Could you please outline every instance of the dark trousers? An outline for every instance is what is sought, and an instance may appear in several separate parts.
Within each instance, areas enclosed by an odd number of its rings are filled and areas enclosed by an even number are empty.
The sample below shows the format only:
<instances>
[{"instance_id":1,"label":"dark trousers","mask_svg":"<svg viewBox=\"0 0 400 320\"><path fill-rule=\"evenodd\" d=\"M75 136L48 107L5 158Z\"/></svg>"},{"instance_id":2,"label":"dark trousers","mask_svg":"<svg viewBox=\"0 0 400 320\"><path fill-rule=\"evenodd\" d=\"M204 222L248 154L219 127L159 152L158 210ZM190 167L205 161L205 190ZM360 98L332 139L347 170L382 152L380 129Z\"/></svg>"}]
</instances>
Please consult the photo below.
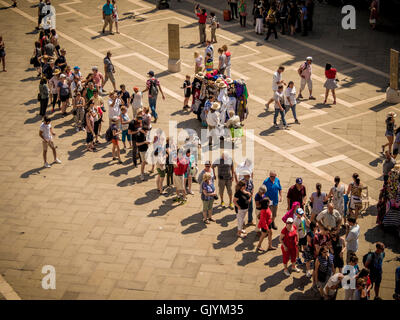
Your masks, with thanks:
<instances>
[{"instance_id":1,"label":"dark trousers","mask_svg":"<svg viewBox=\"0 0 400 320\"><path fill-rule=\"evenodd\" d=\"M271 24L273 23L268 23L267 25L268 29L267 31L267 35L265 39L268 40L272 32L274 33L275 37L276 40L278 38L276 29L276 25L275 23Z\"/></svg>"},{"instance_id":2,"label":"dark trousers","mask_svg":"<svg viewBox=\"0 0 400 320\"><path fill-rule=\"evenodd\" d=\"M132 140L132 157L134 166L137 166L137 157L138 151L137 153L138 149L136 143L136 141L134 140Z\"/></svg>"},{"instance_id":3,"label":"dark trousers","mask_svg":"<svg viewBox=\"0 0 400 320\"><path fill-rule=\"evenodd\" d=\"M238 7L237 3L230 3L232 18L233 20L235 17L238 18Z\"/></svg>"},{"instance_id":4,"label":"dark trousers","mask_svg":"<svg viewBox=\"0 0 400 320\"><path fill-rule=\"evenodd\" d=\"M252 216L253 210L253 200L254 199L250 198L248 212L248 223L251 223L253 220L253 214Z\"/></svg>"},{"instance_id":5,"label":"dark trousers","mask_svg":"<svg viewBox=\"0 0 400 320\"><path fill-rule=\"evenodd\" d=\"M172 164L168 164L166 165L167 181L167 186L172 185L173 183L173 170L174 166Z\"/></svg>"},{"instance_id":6,"label":"dark trousers","mask_svg":"<svg viewBox=\"0 0 400 320\"><path fill-rule=\"evenodd\" d=\"M244 27L246 26L246 16L244 16L240 15L240 25Z\"/></svg>"},{"instance_id":7,"label":"dark trousers","mask_svg":"<svg viewBox=\"0 0 400 320\"><path fill-rule=\"evenodd\" d=\"M312 31L313 27L313 19L309 17L308 22L308 31Z\"/></svg>"},{"instance_id":8,"label":"dark trousers","mask_svg":"<svg viewBox=\"0 0 400 320\"><path fill-rule=\"evenodd\" d=\"M52 105L53 111L57 102L59 108L60 110L61 101L56 102L58 101L57 100L58 94L56 93L57 94L52 94L53 98L52 103Z\"/></svg>"},{"instance_id":9,"label":"dark trousers","mask_svg":"<svg viewBox=\"0 0 400 320\"><path fill-rule=\"evenodd\" d=\"M49 98L44 98L46 99L40 99L40 114L41 116L45 116Z\"/></svg>"},{"instance_id":10,"label":"dark trousers","mask_svg":"<svg viewBox=\"0 0 400 320\"><path fill-rule=\"evenodd\" d=\"M308 29L309 27L308 20L303 20L302 27L302 34L303 36L307 36L308 34Z\"/></svg>"}]
</instances>

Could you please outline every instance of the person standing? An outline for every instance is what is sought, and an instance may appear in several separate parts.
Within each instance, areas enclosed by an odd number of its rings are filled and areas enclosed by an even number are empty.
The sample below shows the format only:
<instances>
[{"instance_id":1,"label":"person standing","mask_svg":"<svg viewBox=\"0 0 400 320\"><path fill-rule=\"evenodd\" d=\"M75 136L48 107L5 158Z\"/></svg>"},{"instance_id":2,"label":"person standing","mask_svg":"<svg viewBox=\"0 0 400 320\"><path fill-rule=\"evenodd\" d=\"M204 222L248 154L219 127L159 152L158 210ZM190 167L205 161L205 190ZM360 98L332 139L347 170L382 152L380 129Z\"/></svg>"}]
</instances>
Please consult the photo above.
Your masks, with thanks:
<instances>
[{"instance_id":1,"label":"person standing","mask_svg":"<svg viewBox=\"0 0 400 320\"><path fill-rule=\"evenodd\" d=\"M216 222L215 221L212 217L212 213L213 205L214 200L217 195L215 189L215 187L213 181L212 174L209 172L207 172L202 175L201 192L201 199L203 203L203 221L206 225L210 223L210 221Z\"/></svg>"},{"instance_id":2,"label":"person standing","mask_svg":"<svg viewBox=\"0 0 400 320\"><path fill-rule=\"evenodd\" d=\"M254 185L253 181L251 177L251 172L246 170L247 171L242 172L242 173L244 177L243 181L246 183L246 187L245 189L250 195L249 201L248 216L248 221L247 226L255 226L254 222L253 221L253 201Z\"/></svg>"},{"instance_id":3,"label":"person standing","mask_svg":"<svg viewBox=\"0 0 400 320\"><path fill-rule=\"evenodd\" d=\"M297 7L294 1L290 1L289 4L289 11L288 22L290 29L290 34L292 37L295 33L296 22L298 19L298 14L299 12Z\"/></svg>"},{"instance_id":4,"label":"person standing","mask_svg":"<svg viewBox=\"0 0 400 320\"><path fill-rule=\"evenodd\" d=\"M325 71L325 75L327 79L325 83L324 82L324 87L326 88L324 104L326 104L329 93L329 91L332 91L332 95L334 100L333 103L335 106L336 102L336 96L335 89L338 88L336 77L337 71L334 67L333 69L331 64L326 64Z\"/></svg>"},{"instance_id":5,"label":"person standing","mask_svg":"<svg viewBox=\"0 0 400 320\"><path fill-rule=\"evenodd\" d=\"M315 264L316 278L317 282L317 286L322 298L324 294L323 290L328 281L332 274L333 268L333 262L334 258L333 254L330 253L328 246L324 245L320 248L319 254L316 259Z\"/></svg>"},{"instance_id":6,"label":"person standing","mask_svg":"<svg viewBox=\"0 0 400 320\"><path fill-rule=\"evenodd\" d=\"M109 121L109 125L110 127L113 123L113 119L114 117L118 117L119 118L121 114L121 108L120 110L121 103L121 99L118 98L115 92L111 92L109 95L108 105L109 107L108 113Z\"/></svg>"},{"instance_id":7,"label":"person standing","mask_svg":"<svg viewBox=\"0 0 400 320\"><path fill-rule=\"evenodd\" d=\"M240 26L244 28L246 27L247 8L247 3L246 5L245 0L238 0L240 1L239 3L238 10L240 18Z\"/></svg>"},{"instance_id":8,"label":"person standing","mask_svg":"<svg viewBox=\"0 0 400 320\"><path fill-rule=\"evenodd\" d=\"M338 231L340 228L342 220L342 218L340 214L337 210L335 210L332 203L328 203L327 208L322 211L316 216L315 220L318 224L320 229L324 229L329 231L333 230L334 231Z\"/></svg>"},{"instance_id":9,"label":"person standing","mask_svg":"<svg viewBox=\"0 0 400 320\"><path fill-rule=\"evenodd\" d=\"M308 24L308 10L305 1L301 1L301 13L300 17L302 30L302 36L307 36L309 27Z\"/></svg>"},{"instance_id":10,"label":"person standing","mask_svg":"<svg viewBox=\"0 0 400 320\"><path fill-rule=\"evenodd\" d=\"M238 182L236 186L236 190L234 195L233 202L235 206L235 210L237 214L237 221L238 225L237 236L241 238L243 238L247 235L245 230L244 229L244 223L245 217L248 211L249 205L249 200L251 196L251 194L247 191L246 190L246 185L245 181L242 180Z\"/></svg>"},{"instance_id":11,"label":"person standing","mask_svg":"<svg viewBox=\"0 0 400 320\"><path fill-rule=\"evenodd\" d=\"M383 173L384 181L389 178L389 174L396 164L396 161L390 153L389 151L385 151L385 159L383 163Z\"/></svg>"},{"instance_id":12,"label":"person standing","mask_svg":"<svg viewBox=\"0 0 400 320\"><path fill-rule=\"evenodd\" d=\"M223 45L222 48L226 57L226 62L225 60L226 66L226 74L227 78L231 78L231 53L228 49L227 45Z\"/></svg>"},{"instance_id":13,"label":"person standing","mask_svg":"<svg viewBox=\"0 0 400 320\"><path fill-rule=\"evenodd\" d=\"M66 111L70 94L70 87L65 74L61 74L60 76L60 80L58 84L57 97L59 102L60 100L61 104L61 111L63 116L66 116L68 113Z\"/></svg>"},{"instance_id":14,"label":"person standing","mask_svg":"<svg viewBox=\"0 0 400 320\"><path fill-rule=\"evenodd\" d=\"M277 248L272 246L272 232L271 228L272 222L272 213L269 207L269 202L270 202L268 198L265 198L261 200L260 205L260 217L258 225L258 229L259 227L261 231L261 235L259 241L259 242L256 248L256 252L265 252L271 250L276 250ZM261 246L264 239L268 234L268 249L266 250L262 249Z\"/></svg>"},{"instance_id":15,"label":"person standing","mask_svg":"<svg viewBox=\"0 0 400 320\"><path fill-rule=\"evenodd\" d=\"M332 199L332 203L334 207L340 214L342 216L343 222L345 222L344 209L344 200L345 188L343 184L340 184L340 178L341 177L337 176L334 179L334 185L331 189L327 197L330 199Z\"/></svg>"},{"instance_id":16,"label":"person standing","mask_svg":"<svg viewBox=\"0 0 400 320\"><path fill-rule=\"evenodd\" d=\"M293 81L290 81L287 87L284 92L285 115L286 118L286 115L289 111L291 109L296 124L300 124L300 123L297 118L296 109L296 103L297 105L296 96L296 89Z\"/></svg>"},{"instance_id":17,"label":"person standing","mask_svg":"<svg viewBox=\"0 0 400 320\"><path fill-rule=\"evenodd\" d=\"M137 166L137 156L138 148L136 143L137 141L137 135L139 130L142 126L142 113L141 109L139 109L135 117L130 122L128 126L128 132L131 136L132 144L132 154L133 164L136 169Z\"/></svg>"},{"instance_id":18,"label":"person standing","mask_svg":"<svg viewBox=\"0 0 400 320\"><path fill-rule=\"evenodd\" d=\"M310 100L315 100L315 97L312 96L312 78L311 80L312 72L312 64L313 60L311 56L307 57L305 62L299 67L298 72L301 78L300 92L299 93L298 99L302 99L303 97L301 93L305 88L306 84L307 84L309 91L310 96L309 97Z\"/></svg>"},{"instance_id":19,"label":"person standing","mask_svg":"<svg viewBox=\"0 0 400 320\"><path fill-rule=\"evenodd\" d=\"M159 80L155 78L155 76L154 71L150 70L148 73L149 78L146 83L146 89L141 92L143 93L147 91L148 91L148 100L152 115L154 118L154 123L156 123L158 118L158 116L156 110L156 106L158 94L159 90L160 91L162 95L162 99L165 100L165 97L162 88L161 88Z\"/></svg>"},{"instance_id":20,"label":"person standing","mask_svg":"<svg viewBox=\"0 0 400 320\"><path fill-rule=\"evenodd\" d=\"M232 18L234 20L235 18L238 19L238 0L228 0L228 4L230 5Z\"/></svg>"},{"instance_id":21,"label":"person standing","mask_svg":"<svg viewBox=\"0 0 400 320\"><path fill-rule=\"evenodd\" d=\"M369 22L372 29L373 30L375 30L377 22L378 14L378 4L377 0L372 0L369 10L370 10Z\"/></svg>"},{"instance_id":22,"label":"person standing","mask_svg":"<svg viewBox=\"0 0 400 320\"><path fill-rule=\"evenodd\" d=\"M105 3L102 9L102 14L104 22L103 28L102 31L103 35L105 33L105 29L108 24L109 26L109 32L112 36L113 34L112 30L113 24L113 6L110 2L110 0L107 0L106 5Z\"/></svg>"},{"instance_id":23,"label":"person standing","mask_svg":"<svg viewBox=\"0 0 400 320\"><path fill-rule=\"evenodd\" d=\"M44 1L43 0L39 0L38 9L38 23L36 29L37 30L41 29L40 28L41 23L44 16L45 16L42 11L45 5Z\"/></svg>"},{"instance_id":24,"label":"person standing","mask_svg":"<svg viewBox=\"0 0 400 320\"><path fill-rule=\"evenodd\" d=\"M99 143L98 138L101 134L101 130L103 119L103 114L105 110L104 106L104 102L103 98L99 96L98 90L94 89L93 92L93 97L90 99L93 101L94 105L95 116L94 117L94 125L95 139L95 143Z\"/></svg>"},{"instance_id":25,"label":"person standing","mask_svg":"<svg viewBox=\"0 0 400 320\"><path fill-rule=\"evenodd\" d=\"M133 88L134 92L132 94L130 102L132 106L133 116L134 120L136 118L138 110L143 108L142 97L142 93L137 86Z\"/></svg>"},{"instance_id":26,"label":"person standing","mask_svg":"<svg viewBox=\"0 0 400 320\"><path fill-rule=\"evenodd\" d=\"M208 53L209 54L212 60L214 58L213 53L214 55L214 49L213 45L211 41L207 39L206 42L205 55L206 57Z\"/></svg>"},{"instance_id":27,"label":"person standing","mask_svg":"<svg viewBox=\"0 0 400 320\"><path fill-rule=\"evenodd\" d=\"M58 100L58 105L59 109L61 109L60 104L61 106L61 102L58 99L58 84L60 81L60 73L61 73L60 69L56 69L53 73L53 77L50 79L49 84L51 90L52 98L52 112L53 114L55 110L55 106Z\"/></svg>"},{"instance_id":28,"label":"person standing","mask_svg":"<svg viewBox=\"0 0 400 320\"><path fill-rule=\"evenodd\" d=\"M334 256L333 267L333 273L337 272L335 271L337 267L340 273L341 273L344 266L344 263L343 254L346 249L346 245L345 240L341 237L339 235L338 231L333 231L335 232L331 232L330 237L331 235L331 248L330 248Z\"/></svg>"},{"instance_id":29,"label":"person standing","mask_svg":"<svg viewBox=\"0 0 400 320\"><path fill-rule=\"evenodd\" d=\"M183 86L180 88L184 90L184 97L183 110L185 110L190 109L189 104L188 106L190 95L191 97L191 89L192 87L190 79L190 75L186 75L183 85Z\"/></svg>"},{"instance_id":30,"label":"person standing","mask_svg":"<svg viewBox=\"0 0 400 320\"><path fill-rule=\"evenodd\" d=\"M74 98L73 99L73 104L75 116L74 114L76 131L79 132L79 130L83 130L83 122L85 114L84 105L85 105L85 101L81 94L81 92L77 90Z\"/></svg>"},{"instance_id":31,"label":"person standing","mask_svg":"<svg viewBox=\"0 0 400 320\"><path fill-rule=\"evenodd\" d=\"M273 120L275 128L279 128L279 124L278 126L277 121L278 114L280 114L282 123L283 123L284 129L288 129L288 127L285 118L285 110L283 106L284 104L283 89L283 85L279 85L277 91L275 91L274 96L274 102L275 100L274 109L274 116Z\"/></svg>"},{"instance_id":32,"label":"person standing","mask_svg":"<svg viewBox=\"0 0 400 320\"><path fill-rule=\"evenodd\" d=\"M322 185L318 182L316 185L316 192L312 192L310 199L312 206L311 222L312 221L316 222L315 221L316 216L322 211L324 207L324 203L327 202L328 198L325 192L321 192Z\"/></svg>"},{"instance_id":33,"label":"person standing","mask_svg":"<svg viewBox=\"0 0 400 320\"><path fill-rule=\"evenodd\" d=\"M102 73L98 71L98 67L97 66L93 66L92 68L93 76L93 82L95 86L95 89L99 91L101 93L105 93L105 91L103 91L104 81L104 77Z\"/></svg>"},{"instance_id":34,"label":"person standing","mask_svg":"<svg viewBox=\"0 0 400 320\"><path fill-rule=\"evenodd\" d=\"M386 152L385 151L385 147L388 146L388 149L391 154L392 152L392 148L394 140L395 120L395 119L397 116L397 114L393 112L389 112L387 115L385 122L386 126L386 130L385 135L388 141L389 142L383 145L382 146L382 153Z\"/></svg>"},{"instance_id":35,"label":"person standing","mask_svg":"<svg viewBox=\"0 0 400 320\"><path fill-rule=\"evenodd\" d=\"M104 61L104 68L105 76L103 86L104 87L109 78L112 83L114 91L118 90L116 88L115 78L114 77L115 69L111 61L112 52L108 51L103 61Z\"/></svg>"},{"instance_id":36,"label":"person standing","mask_svg":"<svg viewBox=\"0 0 400 320\"><path fill-rule=\"evenodd\" d=\"M206 39L206 29L207 13L205 8L200 9L200 5L199 5L198 3L195 7L195 13L198 18L199 18L198 22L199 26L200 44L201 44L205 45Z\"/></svg>"},{"instance_id":37,"label":"person standing","mask_svg":"<svg viewBox=\"0 0 400 320\"><path fill-rule=\"evenodd\" d=\"M380 284L382 280L382 274L383 272L382 267L383 261L385 257L385 245L381 242L376 242L376 252L368 254L365 264L365 267L370 270L370 277L373 287L374 285L375 296L375 300L383 300L379 296Z\"/></svg>"},{"instance_id":38,"label":"person standing","mask_svg":"<svg viewBox=\"0 0 400 320\"><path fill-rule=\"evenodd\" d=\"M0 59L2 63L3 71L3 72L7 72L6 67L5 56L6 58L5 44L3 39L1 35L0 37Z\"/></svg>"},{"instance_id":39,"label":"person standing","mask_svg":"<svg viewBox=\"0 0 400 320\"><path fill-rule=\"evenodd\" d=\"M199 54L200 53L196 51L194 52L195 66L195 74L196 74L202 70L203 68L202 63L203 65L203 57Z\"/></svg>"},{"instance_id":40,"label":"person standing","mask_svg":"<svg viewBox=\"0 0 400 320\"><path fill-rule=\"evenodd\" d=\"M306 3L307 12L307 16L308 22L307 21L308 31L312 31L313 29L313 18L315 3L314 5L314 0L307 0Z\"/></svg>"},{"instance_id":41,"label":"person standing","mask_svg":"<svg viewBox=\"0 0 400 320\"><path fill-rule=\"evenodd\" d=\"M144 126L140 128L138 128L138 132L136 136L136 144L138 149L141 162L141 172L140 176L141 182L145 180L144 174L146 162L146 154L148 150L148 146L151 142L147 140L148 128Z\"/></svg>"},{"instance_id":42,"label":"person standing","mask_svg":"<svg viewBox=\"0 0 400 320\"><path fill-rule=\"evenodd\" d=\"M290 187L287 193L287 201L288 205L287 210L290 210L294 202L298 202L300 203L300 207L304 210L305 201L306 197L306 189L304 185L302 183L302 177L301 179L300 177L296 179L296 184Z\"/></svg>"},{"instance_id":43,"label":"person standing","mask_svg":"<svg viewBox=\"0 0 400 320\"><path fill-rule=\"evenodd\" d=\"M310 224L310 220L304 215L304 211L300 208L296 210L296 213L293 219L293 223L297 230L298 234L298 242L299 248L303 253L305 250L305 248L307 244L307 228ZM296 262L299 266L303 264L300 257L299 256L299 250L297 253L297 257Z\"/></svg>"},{"instance_id":44,"label":"person standing","mask_svg":"<svg viewBox=\"0 0 400 320\"><path fill-rule=\"evenodd\" d=\"M128 132L129 125L130 121L129 115L127 111L128 110L126 106L122 106L121 109L121 125L122 137L122 141L124 148L125 151L126 149L126 142L124 141L128 140L129 146L129 148L132 148L131 137L131 136Z\"/></svg>"},{"instance_id":45,"label":"person standing","mask_svg":"<svg viewBox=\"0 0 400 320\"><path fill-rule=\"evenodd\" d=\"M94 128L94 118L97 114L95 110L93 101L91 99L88 104L87 111L85 116L86 120L86 137L87 151L91 152L97 150L94 146L94 137L95 133Z\"/></svg>"},{"instance_id":46,"label":"person standing","mask_svg":"<svg viewBox=\"0 0 400 320\"><path fill-rule=\"evenodd\" d=\"M265 194L265 196L269 198L270 200L270 207L272 214L272 223L271 227L275 230L277 230L277 228L274 221L275 221L277 215L278 207L278 203L282 201L282 189L279 178L277 176L276 172L273 170L271 170L268 178L264 180L263 184L266 188L267 190Z\"/></svg>"},{"instance_id":47,"label":"person standing","mask_svg":"<svg viewBox=\"0 0 400 320\"><path fill-rule=\"evenodd\" d=\"M121 131L119 128L121 121L120 117L118 116L113 116L112 120L111 118L112 123L110 127L111 128L112 136L112 141L111 139L112 145L112 157L113 161L118 159L118 163L122 165L122 161L120 157L119 136L119 135Z\"/></svg>"},{"instance_id":48,"label":"person standing","mask_svg":"<svg viewBox=\"0 0 400 320\"><path fill-rule=\"evenodd\" d=\"M40 82L39 86L40 106L40 111L39 113L41 117L45 116L47 107L48 106L49 96L49 90L47 82L47 78L43 77Z\"/></svg>"},{"instance_id":49,"label":"person standing","mask_svg":"<svg viewBox=\"0 0 400 320\"><path fill-rule=\"evenodd\" d=\"M346 253L346 264L349 264L351 256L357 253L358 249L358 240L360 233L360 228L356 221L356 219L350 217L345 225L346 229L345 239L347 252Z\"/></svg>"},{"instance_id":50,"label":"person standing","mask_svg":"<svg viewBox=\"0 0 400 320\"><path fill-rule=\"evenodd\" d=\"M116 4L116 0L112 0L113 10L113 15L112 13L113 20L115 24L116 29L116 33L119 34L118 23L119 18Z\"/></svg>"},{"instance_id":51,"label":"person standing","mask_svg":"<svg viewBox=\"0 0 400 320\"><path fill-rule=\"evenodd\" d=\"M354 214L356 220L358 217L358 215L362 208L362 198L361 200L362 194L363 186L361 183L358 173L354 173L352 177L353 178L353 182L351 182L348 186L348 188L346 194L349 195L350 193L350 199L349 210L350 216Z\"/></svg>"},{"instance_id":52,"label":"person standing","mask_svg":"<svg viewBox=\"0 0 400 320\"><path fill-rule=\"evenodd\" d=\"M266 19L267 25L268 31L267 29L267 34L265 39L267 42L272 32L274 33L275 37L275 39L278 39L276 28L277 21L277 17L276 5L274 4L272 4L270 9L269 10Z\"/></svg>"},{"instance_id":53,"label":"person standing","mask_svg":"<svg viewBox=\"0 0 400 320\"><path fill-rule=\"evenodd\" d=\"M256 222L256 226L257 236L260 236L261 234L261 230L259 226L260 215L261 207L261 202L264 198L268 198L265 195L267 191L267 189L265 185L261 185L259 188L259 189L254 198L255 202L255 210ZM270 202L268 200L268 206ZM271 213L271 219L272 217L272 211ZM272 219L271 222L272 224Z\"/></svg>"},{"instance_id":54,"label":"person standing","mask_svg":"<svg viewBox=\"0 0 400 320\"><path fill-rule=\"evenodd\" d=\"M278 89L278 86L284 84L282 85L286 85L286 84L282 78L282 73L283 73L285 69L283 66L279 66L278 70L273 74L272 85L273 96L269 100L265 105L268 110L270 103L272 103L274 100L275 93Z\"/></svg>"},{"instance_id":55,"label":"person standing","mask_svg":"<svg viewBox=\"0 0 400 320\"><path fill-rule=\"evenodd\" d=\"M218 21L214 12L211 12L210 15L210 21L211 39L211 43L217 43L216 32L216 31L219 26L219 25Z\"/></svg>"},{"instance_id":56,"label":"person standing","mask_svg":"<svg viewBox=\"0 0 400 320\"><path fill-rule=\"evenodd\" d=\"M298 236L296 226L293 225L293 218L287 218L286 225L281 232L279 239L281 246L284 268L284 273L286 276L290 276L287 265L290 259L292 266L292 271L299 273L300 269L297 268L295 264L297 255L298 247Z\"/></svg>"},{"instance_id":57,"label":"person standing","mask_svg":"<svg viewBox=\"0 0 400 320\"><path fill-rule=\"evenodd\" d=\"M255 30L256 34L261 35L263 32L263 10L262 5L258 5L255 9L254 17L256 25L255 26Z\"/></svg>"},{"instance_id":58,"label":"person standing","mask_svg":"<svg viewBox=\"0 0 400 320\"><path fill-rule=\"evenodd\" d=\"M173 178L174 184L176 188L176 193L177 197L173 200L176 202L180 202L180 204L182 204L186 203L186 192L184 182L184 175L187 170L189 164L187 158L183 155L183 150L179 149L177 153L178 154L175 160L174 167L174 174Z\"/></svg>"},{"instance_id":59,"label":"person standing","mask_svg":"<svg viewBox=\"0 0 400 320\"><path fill-rule=\"evenodd\" d=\"M235 178L237 184L237 176L234 169L234 165L232 160L225 151L220 158L216 160L212 166L213 173L215 177L218 177L218 185L219 193L221 200L221 206L225 208L224 197L224 192L225 186L229 197L229 207L234 210L232 199L232 183ZM215 167L219 168L218 169L218 175L215 174ZM247 208L248 210L248 205Z\"/></svg>"},{"instance_id":60,"label":"person standing","mask_svg":"<svg viewBox=\"0 0 400 320\"><path fill-rule=\"evenodd\" d=\"M51 166L47 161L47 153L48 145L52 150L53 154L55 163L61 164L61 162L57 157L56 148L54 145L53 140L53 136L57 136L54 132L50 123L51 121L49 117L45 116L44 116L42 124L40 126L39 135L42 140L43 153L44 167L46 168L50 168Z\"/></svg>"}]
</instances>

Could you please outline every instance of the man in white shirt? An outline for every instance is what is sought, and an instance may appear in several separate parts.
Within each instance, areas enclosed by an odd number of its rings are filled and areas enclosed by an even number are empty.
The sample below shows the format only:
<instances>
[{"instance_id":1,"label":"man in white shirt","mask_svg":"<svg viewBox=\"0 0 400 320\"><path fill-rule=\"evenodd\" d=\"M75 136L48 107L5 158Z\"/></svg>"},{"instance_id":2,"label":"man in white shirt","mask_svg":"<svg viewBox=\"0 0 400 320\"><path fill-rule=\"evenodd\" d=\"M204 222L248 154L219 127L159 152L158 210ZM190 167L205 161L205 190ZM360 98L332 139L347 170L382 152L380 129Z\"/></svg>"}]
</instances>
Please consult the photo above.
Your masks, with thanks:
<instances>
[{"instance_id":1,"label":"man in white shirt","mask_svg":"<svg viewBox=\"0 0 400 320\"><path fill-rule=\"evenodd\" d=\"M346 235L345 239L346 243L346 264L349 264L351 254L355 254L357 252L358 248L358 240L360 232L360 228L358 224L357 223L355 218L351 217L347 219L346 228Z\"/></svg>"},{"instance_id":2,"label":"man in white shirt","mask_svg":"<svg viewBox=\"0 0 400 320\"><path fill-rule=\"evenodd\" d=\"M122 104L121 99L117 98L117 96L114 91L109 95L110 98L108 102L109 106L109 110L108 114L109 120L109 126L111 126L113 117L115 116L120 117L121 113L120 105Z\"/></svg>"},{"instance_id":3,"label":"man in white shirt","mask_svg":"<svg viewBox=\"0 0 400 320\"><path fill-rule=\"evenodd\" d=\"M211 147L212 143L212 136L217 134L215 134L215 133L218 128L220 121L219 112L216 111L219 109L220 105L218 102L214 102L211 107L209 112L208 112L206 120L207 122L209 134L209 144Z\"/></svg>"},{"instance_id":4,"label":"man in white shirt","mask_svg":"<svg viewBox=\"0 0 400 320\"><path fill-rule=\"evenodd\" d=\"M282 85L286 85L286 83L281 79L282 75L282 74L285 69L283 66L279 66L278 70L273 74L272 86L273 96L265 105L267 109L268 110L270 103L271 103L274 101L274 97L273 99L275 92L278 90L278 86L284 84Z\"/></svg>"},{"instance_id":5,"label":"man in white shirt","mask_svg":"<svg viewBox=\"0 0 400 320\"><path fill-rule=\"evenodd\" d=\"M238 177L239 180L243 180L244 179L244 175L243 172L250 172L251 177L253 180L253 164L251 160L247 158L247 159L238 165L236 169L236 173Z\"/></svg>"},{"instance_id":6,"label":"man in white shirt","mask_svg":"<svg viewBox=\"0 0 400 320\"><path fill-rule=\"evenodd\" d=\"M327 230L336 230L340 227L342 219L342 218L339 212L335 209L334 208L332 203L328 203L327 208L319 213L316 218L317 221L319 226L322 227Z\"/></svg>"},{"instance_id":7,"label":"man in white shirt","mask_svg":"<svg viewBox=\"0 0 400 320\"><path fill-rule=\"evenodd\" d=\"M341 273L335 273L334 275L330 277L323 290L325 300L335 300L337 291L340 286L341 283L345 276Z\"/></svg>"},{"instance_id":8,"label":"man in white shirt","mask_svg":"<svg viewBox=\"0 0 400 320\"><path fill-rule=\"evenodd\" d=\"M56 149L53 142L53 136L55 136L55 133L54 133L50 123L52 121L46 116L45 116L42 123L40 127L39 135L42 140L43 151L44 167L49 168L52 166L47 162L47 149L49 145L52 150L53 154L55 163L61 163L61 161L57 158Z\"/></svg>"}]
</instances>

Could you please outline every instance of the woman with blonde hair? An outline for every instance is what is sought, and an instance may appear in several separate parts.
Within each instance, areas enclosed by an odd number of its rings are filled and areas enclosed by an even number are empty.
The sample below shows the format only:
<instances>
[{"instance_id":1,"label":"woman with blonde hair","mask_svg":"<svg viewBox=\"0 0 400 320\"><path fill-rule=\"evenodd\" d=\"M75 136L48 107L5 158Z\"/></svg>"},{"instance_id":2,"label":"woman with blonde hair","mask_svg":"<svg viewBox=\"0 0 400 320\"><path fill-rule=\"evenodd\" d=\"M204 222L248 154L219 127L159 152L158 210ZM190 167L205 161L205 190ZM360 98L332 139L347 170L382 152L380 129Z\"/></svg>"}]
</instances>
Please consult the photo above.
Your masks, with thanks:
<instances>
[{"instance_id":1,"label":"woman with blonde hair","mask_svg":"<svg viewBox=\"0 0 400 320\"><path fill-rule=\"evenodd\" d=\"M200 53L196 51L195 53L194 51L195 67L195 74L196 74L201 71L202 71L203 68L202 67L203 57L199 54Z\"/></svg>"},{"instance_id":2,"label":"woman with blonde hair","mask_svg":"<svg viewBox=\"0 0 400 320\"><path fill-rule=\"evenodd\" d=\"M116 2L116 0L112 0L113 10L113 15L112 13L113 20L115 24L116 29L116 33L119 34L118 23L118 18L119 20L118 14Z\"/></svg>"},{"instance_id":3,"label":"woman with blonde hair","mask_svg":"<svg viewBox=\"0 0 400 320\"><path fill-rule=\"evenodd\" d=\"M215 221L212 217L212 213L213 203L216 196L217 196L211 173L207 172L203 174L203 180L201 186L202 193L201 194L201 199L203 203L203 221L206 225L210 223L210 221L216 222Z\"/></svg>"}]
</instances>

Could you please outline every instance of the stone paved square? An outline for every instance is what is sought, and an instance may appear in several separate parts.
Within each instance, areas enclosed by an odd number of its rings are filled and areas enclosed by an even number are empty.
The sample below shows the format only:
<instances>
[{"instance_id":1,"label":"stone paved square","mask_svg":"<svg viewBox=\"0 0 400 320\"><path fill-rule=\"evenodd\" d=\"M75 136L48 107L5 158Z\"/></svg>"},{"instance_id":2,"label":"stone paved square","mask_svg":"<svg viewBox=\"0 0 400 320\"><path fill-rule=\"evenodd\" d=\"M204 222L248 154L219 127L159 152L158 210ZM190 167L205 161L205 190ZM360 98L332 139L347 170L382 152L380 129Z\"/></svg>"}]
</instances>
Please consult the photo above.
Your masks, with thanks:
<instances>
[{"instance_id":1,"label":"stone paved square","mask_svg":"<svg viewBox=\"0 0 400 320\"><path fill-rule=\"evenodd\" d=\"M247 227L248 236L244 239L237 238L237 221L235 212L214 202L214 223L206 225L202 222L202 206L198 183L193 183L193 193L183 206L173 202L174 192L159 196L156 186L156 173L146 175L145 181L140 180L140 168L132 168L132 150L121 152L122 165L112 160L111 146L103 139L109 122L104 119L98 152L86 152L85 132L75 132L72 115L63 117L58 109L53 113L47 109L56 136L54 140L61 163L43 168L42 145L38 132L41 120L37 98L39 83L36 71L29 63L37 37L37 0L19 0L15 9L9 0L0 0L0 27L6 50L7 72L0 72L0 146L0 299L176 299L259 299L266 300L319 299L303 269L289 277L284 275L281 250L256 253L257 239L255 227ZM383 182L381 145L385 143L385 119L388 112L399 112L400 105L385 102L389 78L390 48L399 50L400 34L383 31L370 31L367 11L357 12L357 30L342 30L340 8L316 2L313 32L308 37L281 35L267 42L253 31L252 1L247 0L248 28L241 28L238 21L223 21L222 11L226 9L225 1L201 0L200 5L215 12L220 23L214 52L225 43L232 53L232 79L245 79L249 93L249 116L244 122L246 135L241 139L243 148L254 143L254 184L256 191L272 169L276 171L283 189L276 222L278 230L273 232L273 245L279 246L279 233L285 226L281 219L286 212L286 193L298 177L302 177L309 197L317 182L322 183L322 191L329 192L336 174L348 185L356 171L369 192L369 206L358 220L361 230L357 255L362 269L362 256L375 248L374 243L381 240L386 246L380 297L391 301L395 285L395 270L399 265L400 244L398 235L384 232L376 223L376 205ZM169 132L170 121L176 121L178 130L189 127L200 133L201 126L193 113L182 111L183 95L182 84L186 74L194 75L194 50L204 55L204 47L198 46L199 36L197 18L193 12L194 0L170 1L171 9L157 11L153 0L118 0L119 34L101 35L102 21L101 9L106 1L90 0L63 1L51 0L56 11L57 31L61 48L66 48L69 67L79 66L84 78L96 64L103 73L103 57L111 50L117 86L124 83L130 93L135 85L144 91L148 71L153 70L161 83L166 99L159 97L157 107L159 118L151 127ZM271 96L271 79L280 64L284 66L283 80L294 80L296 88L300 87L297 69L307 56L313 56L313 100L302 100L296 108L301 125L295 124L291 111L287 118L291 130L278 130L273 127L273 103L267 111L265 105ZM180 38L181 72L168 72L168 23L179 24ZM338 69L337 105L323 105L326 62ZM56 273L56 290L42 289L42 268L46 265L54 266ZM147 93L143 96L143 104L148 106ZM113 86L108 82L104 88L110 92ZM345 298L341 289L337 300ZM48 158L53 159L49 148Z\"/></svg>"}]
</instances>

